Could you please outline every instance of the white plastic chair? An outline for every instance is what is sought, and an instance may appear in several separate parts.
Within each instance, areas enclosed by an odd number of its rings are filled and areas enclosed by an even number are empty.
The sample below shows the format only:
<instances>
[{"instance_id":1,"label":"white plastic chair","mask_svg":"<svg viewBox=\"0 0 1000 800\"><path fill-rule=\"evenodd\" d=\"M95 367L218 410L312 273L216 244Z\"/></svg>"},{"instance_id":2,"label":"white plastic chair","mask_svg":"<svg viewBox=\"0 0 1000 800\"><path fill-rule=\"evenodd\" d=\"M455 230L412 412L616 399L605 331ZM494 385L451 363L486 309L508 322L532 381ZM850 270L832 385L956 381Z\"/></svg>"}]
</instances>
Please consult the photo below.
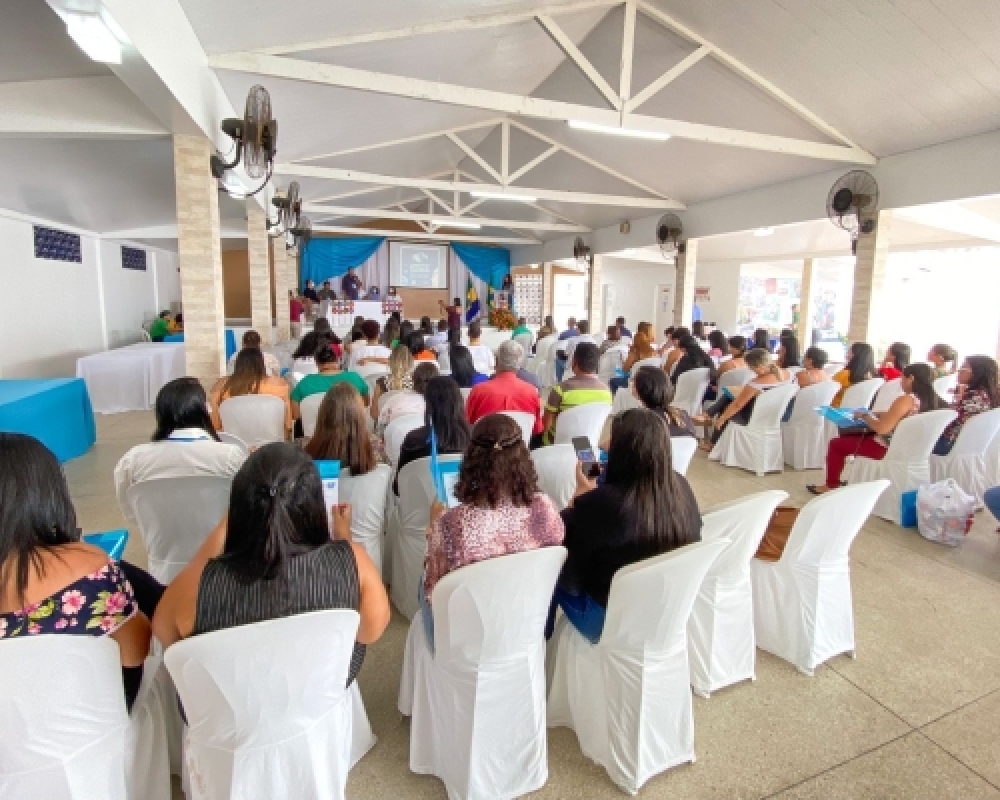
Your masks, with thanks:
<instances>
[{"instance_id":1,"label":"white plastic chair","mask_svg":"<svg viewBox=\"0 0 1000 800\"><path fill-rule=\"evenodd\" d=\"M536 354L537 364L536 373L543 388L552 386L555 382L555 349L559 343L558 335L554 334L541 339L536 345Z\"/></svg>"},{"instance_id":2,"label":"white plastic chair","mask_svg":"<svg viewBox=\"0 0 1000 800\"><path fill-rule=\"evenodd\" d=\"M325 393L317 393L308 396L302 400L299 407L303 433L305 437L310 437L314 434L317 422L320 407L326 395Z\"/></svg>"},{"instance_id":3,"label":"white plastic chair","mask_svg":"<svg viewBox=\"0 0 1000 800\"><path fill-rule=\"evenodd\" d=\"M671 437L671 443L672 463L674 471L682 475L686 475L687 471L697 449L698 443L696 438L692 436L683 436L679 437Z\"/></svg>"},{"instance_id":4,"label":"white plastic chair","mask_svg":"<svg viewBox=\"0 0 1000 800\"><path fill-rule=\"evenodd\" d=\"M599 361L598 376L603 382L608 383L616 376L617 370L623 367L624 359L627 353L627 348L622 346L610 347L601 357Z\"/></svg>"},{"instance_id":5,"label":"white plastic chair","mask_svg":"<svg viewBox=\"0 0 1000 800\"><path fill-rule=\"evenodd\" d=\"M389 374L388 366L380 363L371 363L352 367L352 371L358 374L367 381L370 378L376 379Z\"/></svg>"},{"instance_id":6,"label":"white plastic chair","mask_svg":"<svg viewBox=\"0 0 1000 800\"><path fill-rule=\"evenodd\" d=\"M387 425L384 434L386 453L390 463L394 466L398 464L402 443L408 433L424 425L424 416L416 414L406 414L395 418Z\"/></svg>"},{"instance_id":7,"label":"white plastic chair","mask_svg":"<svg viewBox=\"0 0 1000 800\"><path fill-rule=\"evenodd\" d=\"M290 371L293 373L297 373L299 377L310 374L316 374L318 369L313 358L304 358L302 359L294 359Z\"/></svg>"},{"instance_id":8,"label":"white plastic chair","mask_svg":"<svg viewBox=\"0 0 1000 800\"><path fill-rule=\"evenodd\" d=\"M860 408L871 408L876 394L885 382L882 378L872 378L853 385L847 388L840 403L840 407L853 409ZM833 422L825 421L826 438L828 442L839 435L839 429Z\"/></svg>"},{"instance_id":9,"label":"white plastic chair","mask_svg":"<svg viewBox=\"0 0 1000 800\"><path fill-rule=\"evenodd\" d=\"M995 484L987 483L989 475L987 455L1000 429L1000 409L995 409L969 417L963 425L949 455L945 456L930 455L929 460L931 482L938 482L950 478L954 479L963 490L976 497L977 504L981 507L983 503L983 492Z\"/></svg>"},{"instance_id":10,"label":"white plastic chair","mask_svg":"<svg viewBox=\"0 0 1000 800\"><path fill-rule=\"evenodd\" d=\"M383 567L383 539L387 515L387 507L392 471L388 465L380 464L365 475L354 476L342 471L339 480L338 491L340 503L350 503L352 514L351 528L353 541L365 549L381 575Z\"/></svg>"},{"instance_id":11,"label":"white plastic chair","mask_svg":"<svg viewBox=\"0 0 1000 800\"><path fill-rule=\"evenodd\" d=\"M633 366L631 372L634 375L640 368L648 366L658 368L662 368L663 364L663 358L657 355L637 361Z\"/></svg>"},{"instance_id":12,"label":"white plastic chair","mask_svg":"<svg viewBox=\"0 0 1000 800\"><path fill-rule=\"evenodd\" d=\"M232 478L215 476L163 478L138 482L127 490L126 499L147 550L149 571L160 583L169 584L187 564L228 511L231 490Z\"/></svg>"},{"instance_id":13,"label":"white plastic chair","mask_svg":"<svg viewBox=\"0 0 1000 800\"><path fill-rule=\"evenodd\" d=\"M630 409L643 407L641 401L633 395L631 381L629 386L622 387L617 390L614 396L611 413L616 416Z\"/></svg>"},{"instance_id":14,"label":"white plastic chair","mask_svg":"<svg viewBox=\"0 0 1000 800\"><path fill-rule=\"evenodd\" d=\"M602 403L589 403L564 410L557 416L554 443L559 444L571 444L574 437L586 436L590 441L593 448L597 450L604 424L611 411L611 405Z\"/></svg>"},{"instance_id":15,"label":"white plastic chair","mask_svg":"<svg viewBox=\"0 0 1000 800\"><path fill-rule=\"evenodd\" d=\"M901 378L896 378L885 383L877 392L872 405L872 410L876 412L882 412L887 411L895 400L904 393L901 384Z\"/></svg>"},{"instance_id":16,"label":"white plastic chair","mask_svg":"<svg viewBox=\"0 0 1000 800\"><path fill-rule=\"evenodd\" d=\"M412 619L418 609L417 592L422 575L426 553L426 530L428 526L430 506L436 494L430 469L430 458L421 458L409 463L399 472L397 480L399 495L390 541L392 582L390 595L394 605L408 619ZM441 455L438 462L461 461L461 455Z\"/></svg>"},{"instance_id":17,"label":"white plastic chair","mask_svg":"<svg viewBox=\"0 0 1000 800\"><path fill-rule=\"evenodd\" d=\"M917 414L900 421L891 439L890 446L883 459L879 460L858 456L846 466L843 477L850 484L865 483L887 478L890 483L888 489L879 496L873 513L896 524L900 522L902 493L919 487L930 482L930 472L929 459L933 448L944 429L958 415L952 410L936 410Z\"/></svg>"},{"instance_id":18,"label":"white plastic chair","mask_svg":"<svg viewBox=\"0 0 1000 800\"><path fill-rule=\"evenodd\" d=\"M239 448L247 457L250 453L250 447L241 438L231 433L224 431L218 431L217 434L219 438L220 442L233 445Z\"/></svg>"},{"instance_id":19,"label":"white plastic chair","mask_svg":"<svg viewBox=\"0 0 1000 800\"><path fill-rule=\"evenodd\" d=\"M505 411L498 412L511 418L518 424L521 430L523 439L526 445L529 445L533 433L535 422L535 416L527 412Z\"/></svg>"},{"instance_id":20,"label":"white plastic chair","mask_svg":"<svg viewBox=\"0 0 1000 800\"><path fill-rule=\"evenodd\" d=\"M538 477L539 489L550 497L560 512L567 507L576 490L576 469L577 457L572 444L557 444L536 449L530 453Z\"/></svg>"},{"instance_id":21,"label":"white plastic chair","mask_svg":"<svg viewBox=\"0 0 1000 800\"><path fill-rule=\"evenodd\" d=\"M254 448L273 442L283 442L286 438L285 420L286 416L285 405L281 398L270 395L245 395L226 399L221 404L219 410L224 429L234 434Z\"/></svg>"},{"instance_id":22,"label":"white plastic chair","mask_svg":"<svg viewBox=\"0 0 1000 800\"><path fill-rule=\"evenodd\" d=\"M731 420L709 455L709 459L718 461L725 466L737 467L754 472L759 476L772 472L782 472L784 465L782 448L781 419L790 400L796 393L797 386L791 383L763 391L757 396L750 419L746 425L740 425Z\"/></svg>"},{"instance_id":23,"label":"white plastic chair","mask_svg":"<svg viewBox=\"0 0 1000 800\"><path fill-rule=\"evenodd\" d=\"M784 491L772 490L746 496L703 512L702 541L728 539L730 543L709 571L698 593L688 625L691 683L696 694L706 698L714 691L742 681L755 679L755 645L753 621L753 594L751 580L751 561L762 540L774 511L789 495Z\"/></svg>"},{"instance_id":24,"label":"white plastic chair","mask_svg":"<svg viewBox=\"0 0 1000 800\"><path fill-rule=\"evenodd\" d=\"M691 416L695 416L699 414L702 408L705 394L710 380L710 370L706 367L686 371L677 378L674 399L670 405L685 411Z\"/></svg>"},{"instance_id":25,"label":"white plastic chair","mask_svg":"<svg viewBox=\"0 0 1000 800\"><path fill-rule=\"evenodd\" d=\"M934 380L933 385L935 391L941 399L950 404L954 401L954 395L952 391L957 384L957 373L943 376Z\"/></svg>"},{"instance_id":26,"label":"white plastic chair","mask_svg":"<svg viewBox=\"0 0 1000 800\"><path fill-rule=\"evenodd\" d=\"M8 690L3 693L0 747L0 797L11 800L126 800L126 742L129 720L124 700L118 644L112 638L52 634L10 639L4 642L0 667L0 680Z\"/></svg>"},{"instance_id":27,"label":"white plastic chair","mask_svg":"<svg viewBox=\"0 0 1000 800\"><path fill-rule=\"evenodd\" d=\"M827 450L827 443L825 427L826 421L815 409L820 406L829 406L841 386L833 380L827 380L799 390L789 419L781 424L781 432L784 462L796 470L813 469L820 469L824 467Z\"/></svg>"},{"instance_id":28,"label":"white plastic chair","mask_svg":"<svg viewBox=\"0 0 1000 800\"><path fill-rule=\"evenodd\" d=\"M555 584L567 554L563 547L547 547L485 560L448 573L435 587L432 596L435 647L433 654L428 644L421 610L412 620L406 644L398 706L401 714L412 717L410 733L410 770L419 774L433 774L443 781L450 799L520 797L541 788L548 778L545 715L544 629Z\"/></svg>"},{"instance_id":29,"label":"white plastic chair","mask_svg":"<svg viewBox=\"0 0 1000 800\"><path fill-rule=\"evenodd\" d=\"M164 660L178 690L189 724L185 740L185 761L192 786L198 787L196 797L265 800L284 797L342 800L349 770L374 743L356 683L346 689L349 666L359 623L359 614L352 610L326 610L230 628L188 638L168 648Z\"/></svg>"},{"instance_id":30,"label":"white plastic chair","mask_svg":"<svg viewBox=\"0 0 1000 800\"><path fill-rule=\"evenodd\" d=\"M551 680L548 697L548 726L568 726L576 732L583 754L605 768L614 784L635 795L648 779L679 764L694 761L694 725L688 660L687 625L696 596L708 569L729 543L723 540L689 544L667 554L624 567L616 573L612 581L603 632L598 645L591 645L561 614L549 646Z\"/></svg>"},{"instance_id":31,"label":"white plastic chair","mask_svg":"<svg viewBox=\"0 0 1000 800\"><path fill-rule=\"evenodd\" d=\"M151 652L144 661L142 680L129 715L126 743L126 789L129 800L171 800L172 794L170 780L171 769L170 756L172 750L179 750L182 726L176 700L176 694L162 665L162 647L154 637L151 642ZM168 726L168 715L172 718Z\"/></svg>"},{"instance_id":32,"label":"white plastic chair","mask_svg":"<svg viewBox=\"0 0 1000 800\"><path fill-rule=\"evenodd\" d=\"M834 490L812 500L801 509L779 560L775 562L752 560L754 630L758 647L795 665L800 672L811 676L816 667L834 656L855 651L854 626L848 552L853 541L889 482L880 480Z\"/></svg>"},{"instance_id":33,"label":"white plastic chair","mask_svg":"<svg viewBox=\"0 0 1000 800\"><path fill-rule=\"evenodd\" d=\"M752 369L744 367L730 370L720 375L718 381L718 389L740 387L753 380L756 374Z\"/></svg>"},{"instance_id":34,"label":"white plastic chair","mask_svg":"<svg viewBox=\"0 0 1000 800\"><path fill-rule=\"evenodd\" d=\"M520 344L524 352L526 359L531 355L534 336L530 333L521 333L514 337L513 340Z\"/></svg>"}]
</instances>

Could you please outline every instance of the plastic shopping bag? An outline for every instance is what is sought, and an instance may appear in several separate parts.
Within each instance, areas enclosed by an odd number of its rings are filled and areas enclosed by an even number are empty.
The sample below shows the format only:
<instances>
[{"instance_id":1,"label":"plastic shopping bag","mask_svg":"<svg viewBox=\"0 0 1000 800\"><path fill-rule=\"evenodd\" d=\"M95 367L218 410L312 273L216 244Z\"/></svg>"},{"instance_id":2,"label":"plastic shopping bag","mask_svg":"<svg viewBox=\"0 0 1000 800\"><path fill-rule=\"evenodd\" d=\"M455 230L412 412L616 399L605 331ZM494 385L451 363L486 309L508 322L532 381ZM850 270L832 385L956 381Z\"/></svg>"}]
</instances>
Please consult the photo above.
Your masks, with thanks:
<instances>
[{"instance_id":1,"label":"plastic shopping bag","mask_svg":"<svg viewBox=\"0 0 1000 800\"><path fill-rule=\"evenodd\" d=\"M918 530L923 537L932 541L950 546L956 546L962 542L972 525L976 508L976 501L974 497L964 492L952 478L937 483L919 487L917 494L917 512Z\"/></svg>"}]
</instances>

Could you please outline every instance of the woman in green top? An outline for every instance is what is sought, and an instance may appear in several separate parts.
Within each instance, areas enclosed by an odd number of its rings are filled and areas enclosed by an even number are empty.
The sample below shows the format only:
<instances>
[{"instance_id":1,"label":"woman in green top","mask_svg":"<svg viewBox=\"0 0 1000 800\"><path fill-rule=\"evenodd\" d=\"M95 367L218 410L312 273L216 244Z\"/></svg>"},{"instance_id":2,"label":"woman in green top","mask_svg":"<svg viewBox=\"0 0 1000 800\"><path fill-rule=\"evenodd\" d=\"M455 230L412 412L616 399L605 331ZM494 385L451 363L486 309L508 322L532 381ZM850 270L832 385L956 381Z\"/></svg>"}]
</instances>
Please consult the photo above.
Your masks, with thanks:
<instances>
[{"instance_id":1,"label":"woman in green top","mask_svg":"<svg viewBox=\"0 0 1000 800\"><path fill-rule=\"evenodd\" d=\"M512 338L514 338L521 334L531 334L531 330L527 325L526 317L518 317L518 326L514 328L512 332Z\"/></svg>"},{"instance_id":2,"label":"woman in green top","mask_svg":"<svg viewBox=\"0 0 1000 800\"><path fill-rule=\"evenodd\" d=\"M153 342L163 342L165 337L170 331L171 312L167 311L162 311L157 319L150 325L149 332L150 337Z\"/></svg>"},{"instance_id":3,"label":"woman in green top","mask_svg":"<svg viewBox=\"0 0 1000 800\"><path fill-rule=\"evenodd\" d=\"M296 419L300 419L300 403L307 397L314 394L324 394L334 385L340 382L347 382L354 386L362 396L365 406L369 405L369 390L366 382L358 373L341 370L339 360L329 341L324 341L317 350L314 357L318 372L304 376L290 393L293 415Z\"/></svg>"}]
</instances>

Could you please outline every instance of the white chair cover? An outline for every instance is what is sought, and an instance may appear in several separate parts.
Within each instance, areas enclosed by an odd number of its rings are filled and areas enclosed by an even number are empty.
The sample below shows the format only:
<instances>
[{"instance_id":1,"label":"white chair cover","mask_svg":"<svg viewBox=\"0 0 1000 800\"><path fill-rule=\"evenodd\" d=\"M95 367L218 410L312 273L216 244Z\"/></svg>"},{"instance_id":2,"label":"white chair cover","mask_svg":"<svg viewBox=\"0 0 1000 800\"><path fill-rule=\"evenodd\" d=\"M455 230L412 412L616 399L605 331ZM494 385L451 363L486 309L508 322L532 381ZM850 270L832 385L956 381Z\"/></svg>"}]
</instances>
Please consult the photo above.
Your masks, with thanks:
<instances>
[{"instance_id":1,"label":"white chair cover","mask_svg":"<svg viewBox=\"0 0 1000 800\"><path fill-rule=\"evenodd\" d=\"M870 514L879 496L889 484L885 479L830 491L803 507L792 529L781 558L776 562L752 561L754 631L758 647L792 663L804 674L812 675L815 668L834 656L855 650L852 600L848 554L851 544Z\"/></svg>"},{"instance_id":2,"label":"white chair cover","mask_svg":"<svg viewBox=\"0 0 1000 800\"><path fill-rule=\"evenodd\" d=\"M168 715L175 714L178 720L176 695L162 666L162 647L154 637L151 643L151 652L144 662L142 681L129 717L126 746L126 785L129 800L171 800L170 769L169 753L175 748L179 750L180 730L168 725ZM174 742L169 737L176 733Z\"/></svg>"},{"instance_id":3,"label":"white chair cover","mask_svg":"<svg viewBox=\"0 0 1000 800\"><path fill-rule=\"evenodd\" d=\"M985 451L985 485L987 488L1000 485L1000 435L996 435Z\"/></svg>"},{"instance_id":4,"label":"white chair cover","mask_svg":"<svg viewBox=\"0 0 1000 800\"><path fill-rule=\"evenodd\" d=\"M119 649L112 638L52 634L10 639L4 642L0 667L0 680L5 688L0 705L0 797L8 800L126 800L126 739L129 722L123 695Z\"/></svg>"},{"instance_id":5,"label":"white chair cover","mask_svg":"<svg viewBox=\"0 0 1000 800\"><path fill-rule=\"evenodd\" d=\"M705 393L708 387L710 378L710 370L706 367L686 371L676 379L675 395L671 405L685 411L692 416L698 415L702 408Z\"/></svg>"},{"instance_id":6,"label":"white chair cover","mask_svg":"<svg viewBox=\"0 0 1000 800\"><path fill-rule=\"evenodd\" d=\"M353 741L357 701L346 687L348 670L360 618L354 610L328 610L235 627L189 638L169 647L164 660L177 688L189 722L185 743L185 758L194 798L239 798L243 800L270 800L293 797L314 800L342 800L354 754L375 744L372 736L363 748ZM358 726L364 733L366 718Z\"/></svg>"},{"instance_id":7,"label":"white chair cover","mask_svg":"<svg viewBox=\"0 0 1000 800\"><path fill-rule=\"evenodd\" d=\"M674 471L682 475L686 475L689 466L697 449L698 443L694 436L683 436L681 437L671 437L671 441L672 463Z\"/></svg>"},{"instance_id":8,"label":"white chair cover","mask_svg":"<svg viewBox=\"0 0 1000 800\"><path fill-rule=\"evenodd\" d=\"M612 781L630 794L635 794L649 778L679 764L694 761L694 730L686 629L696 594L709 568L729 542L720 540L690 544L664 555L619 569L612 582L604 628L599 644L591 645L561 614L549 646L550 685L548 697L548 726L568 726L576 732L583 753L606 769Z\"/></svg>"},{"instance_id":9,"label":"white chair cover","mask_svg":"<svg viewBox=\"0 0 1000 800\"><path fill-rule=\"evenodd\" d=\"M560 412L557 418L554 443L559 444L571 444L574 437L585 436L590 439L592 446L597 449L604 424L611 411L611 405L600 403L590 403L574 407Z\"/></svg>"},{"instance_id":10,"label":"white chair cover","mask_svg":"<svg viewBox=\"0 0 1000 800\"><path fill-rule=\"evenodd\" d=\"M901 421L892 436L889 449L881 461L859 456L845 466L843 478L850 484L855 484L887 479L890 483L888 488L879 496L874 509L874 514L897 524L901 521L901 494L930 482L929 458L934 445L944 429L957 415L954 410L938 410L916 414Z\"/></svg>"},{"instance_id":11,"label":"white chair cover","mask_svg":"<svg viewBox=\"0 0 1000 800\"><path fill-rule=\"evenodd\" d=\"M402 443L408 433L424 425L424 416L417 414L406 414L395 418L387 425L384 434L386 454L391 464L396 465L399 459Z\"/></svg>"},{"instance_id":12,"label":"white chair cover","mask_svg":"<svg viewBox=\"0 0 1000 800\"><path fill-rule=\"evenodd\" d=\"M740 386L740 387L753 380L756 374L752 369L744 367L730 370L719 376L718 385L720 389Z\"/></svg>"},{"instance_id":13,"label":"white chair cover","mask_svg":"<svg viewBox=\"0 0 1000 800\"><path fill-rule=\"evenodd\" d=\"M313 358L304 358L302 359L294 359L292 363L291 372L296 373L300 376L317 373L318 369Z\"/></svg>"},{"instance_id":14,"label":"white chair cover","mask_svg":"<svg viewBox=\"0 0 1000 800\"><path fill-rule=\"evenodd\" d=\"M607 383L616 376L617 370L622 368L628 348L623 346L616 346L608 349L601 357L599 361L598 376L601 380Z\"/></svg>"},{"instance_id":15,"label":"white chair cover","mask_svg":"<svg viewBox=\"0 0 1000 800\"><path fill-rule=\"evenodd\" d=\"M231 444L240 448L245 455L250 455L250 448L244 441L237 436L231 433L219 430L218 435L220 441L227 444Z\"/></svg>"},{"instance_id":16,"label":"white chair cover","mask_svg":"<svg viewBox=\"0 0 1000 800\"><path fill-rule=\"evenodd\" d=\"M852 385L846 389L840 404L841 408L871 408L876 394L885 382L882 378L874 378ZM825 425L827 442L839 435L839 429L831 422L825 420Z\"/></svg>"},{"instance_id":17,"label":"white chair cover","mask_svg":"<svg viewBox=\"0 0 1000 800\"><path fill-rule=\"evenodd\" d=\"M552 386L555 382L555 349L559 342L557 333L543 338L536 345L536 357L538 363L536 373L543 389Z\"/></svg>"},{"instance_id":18,"label":"white chair cover","mask_svg":"<svg viewBox=\"0 0 1000 800\"><path fill-rule=\"evenodd\" d=\"M285 417L285 404L280 398L269 395L246 395L226 399L220 404L219 411L224 429L234 434L254 448L273 442L282 442L286 440Z\"/></svg>"},{"instance_id":19,"label":"white chair cover","mask_svg":"<svg viewBox=\"0 0 1000 800\"><path fill-rule=\"evenodd\" d=\"M434 774L444 782L450 799L516 798L542 788L548 776L545 722L544 629L555 584L567 554L563 547L549 547L485 560L447 574L435 587L432 596L435 652L430 651L420 610L412 621L406 643L398 707L401 713L412 718L410 733L410 769L419 774Z\"/></svg>"},{"instance_id":20,"label":"white chair cover","mask_svg":"<svg viewBox=\"0 0 1000 800\"><path fill-rule=\"evenodd\" d=\"M520 344L524 352L526 360L531 355L534 336L530 333L521 333L514 337L513 340Z\"/></svg>"},{"instance_id":21,"label":"white chair cover","mask_svg":"<svg viewBox=\"0 0 1000 800\"><path fill-rule=\"evenodd\" d=\"M630 409L643 407L641 402L633 395L631 384L628 386L619 388L614 396L611 413L616 416Z\"/></svg>"},{"instance_id":22,"label":"white chair cover","mask_svg":"<svg viewBox=\"0 0 1000 800\"><path fill-rule=\"evenodd\" d=\"M781 424L781 432L784 458L784 462L796 470L813 469L824 468L827 449L827 442L825 431L826 420L815 411L818 406L829 406L840 388L839 384L830 379L807 387L798 391L790 418Z\"/></svg>"},{"instance_id":23,"label":"white chair cover","mask_svg":"<svg viewBox=\"0 0 1000 800\"><path fill-rule=\"evenodd\" d=\"M691 682L695 692L704 697L719 689L755 677L755 644L753 624L753 594L751 580L751 562L776 507L788 497L787 492L772 490L749 495L703 512L702 541L728 539L730 543L709 571L698 593L688 625Z\"/></svg>"},{"instance_id":24,"label":"white chair cover","mask_svg":"<svg viewBox=\"0 0 1000 800\"><path fill-rule=\"evenodd\" d=\"M558 444L533 450L530 454L537 473L540 491L549 496L560 511L567 507L576 490L576 468L577 458L572 444Z\"/></svg>"},{"instance_id":25,"label":"white chair cover","mask_svg":"<svg viewBox=\"0 0 1000 800\"><path fill-rule=\"evenodd\" d=\"M304 436L309 437L313 436L317 423L319 409L325 397L325 393L318 393L307 396L300 404L300 412L303 432Z\"/></svg>"},{"instance_id":26,"label":"white chair cover","mask_svg":"<svg viewBox=\"0 0 1000 800\"><path fill-rule=\"evenodd\" d=\"M136 521L148 554L148 567L150 574L163 584L169 584L193 557L206 538L228 511L232 478L217 476L163 478L139 482L127 490L126 500Z\"/></svg>"},{"instance_id":27,"label":"white chair cover","mask_svg":"<svg viewBox=\"0 0 1000 800\"><path fill-rule=\"evenodd\" d=\"M780 422L788 403L797 391L797 384L791 383L763 391L757 396L749 422L745 426L730 422L709 455L709 459L719 461L722 465L737 467L755 472L759 476L772 472L782 472L784 465Z\"/></svg>"},{"instance_id":28,"label":"white chair cover","mask_svg":"<svg viewBox=\"0 0 1000 800\"><path fill-rule=\"evenodd\" d=\"M500 413L509 417L515 421L521 429L523 439L526 445L530 443L535 423L535 416L527 412L505 411L499 412Z\"/></svg>"},{"instance_id":29,"label":"white chair cover","mask_svg":"<svg viewBox=\"0 0 1000 800\"><path fill-rule=\"evenodd\" d=\"M353 541L365 549L381 575L383 567L383 539L385 530L392 472L390 467L381 463L365 475L355 476L341 471L338 488L339 502L352 504L352 522L351 527Z\"/></svg>"},{"instance_id":30,"label":"white chair cover","mask_svg":"<svg viewBox=\"0 0 1000 800\"><path fill-rule=\"evenodd\" d=\"M935 391L939 396L943 400L950 404L954 399L954 394L950 391L954 389L957 383L957 373L952 373L938 378L934 380L933 385Z\"/></svg>"},{"instance_id":31,"label":"white chair cover","mask_svg":"<svg viewBox=\"0 0 1000 800\"><path fill-rule=\"evenodd\" d=\"M367 381L370 378L375 379L389 374L388 366L380 363L371 363L352 367L352 371L358 374Z\"/></svg>"},{"instance_id":32,"label":"white chair cover","mask_svg":"<svg viewBox=\"0 0 1000 800\"><path fill-rule=\"evenodd\" d=\"M658 355L656 356L650 357L637 361L633 366L631 372L634 375L640 368L648 366L659 368L662 368L663 364L663 358Z\"/></svg>"},{"instance_id":33,"label":"white chair cover","mask_svg":"<svg viewBox=\"0 0 1000 800\"><path fill-rule=\"evenodd\" d=\"M896 378L885 383L877 392L872 405L872 410L876 412L882 412L887 411L895 400L904 393L901 384L901 378Z\"/></svg>"},{"instance_id":34,"label":"white chair cover","mask_svg":"<svg viewBox=\"0 0 1000 800\"><path fill-rule=\"evenodd\" d=\"M395 530L391 537L391 571L392 579L390 596L394 605L408 619L412 619L418 608L417 592L423 572L426 550L426 532L429 522L430 505L436 496L430 469L430 458L421 458L407 464L398 474L399 499L396 508ZM460 461L461 455L439 455L439 462Z\"/></svg>"},{"instance_id":35,"label":"white chair cover","mask_svg":"<svg viewBox=\"0 0 1000 800\"><path fill-rule=\"evenodd\" d=\"M952 477L963 490L976 497L978 506L983 505L983 492L994 484L986 482L989 475L987 455L1000 429L1000 409L995 409L972 416L965 421L949 455L945 456L930 455L929 460L931 482L938 482Z\"/></svg>"}]
</instances>

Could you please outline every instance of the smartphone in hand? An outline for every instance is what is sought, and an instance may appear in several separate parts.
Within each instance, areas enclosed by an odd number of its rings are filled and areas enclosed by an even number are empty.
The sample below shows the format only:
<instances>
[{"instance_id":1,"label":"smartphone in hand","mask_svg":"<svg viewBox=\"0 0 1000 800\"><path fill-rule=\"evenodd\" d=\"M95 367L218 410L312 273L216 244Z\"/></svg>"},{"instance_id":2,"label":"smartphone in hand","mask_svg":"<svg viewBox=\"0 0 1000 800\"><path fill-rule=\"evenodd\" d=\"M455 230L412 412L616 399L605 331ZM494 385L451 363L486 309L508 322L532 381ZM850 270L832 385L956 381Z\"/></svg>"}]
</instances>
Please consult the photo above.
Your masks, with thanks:
<instances>
[{"instance_id":1,"label":"smartphone in hand","mask_svg":"<svg viewBox=\"0 0 1000 800\"><path fill-rule=\"evenodd\" d=\"M573 437L572 443L584 473L587 477L594 478L600 474L600 464L597 454L588 437Z\"/></svg>"}]
</instances>

